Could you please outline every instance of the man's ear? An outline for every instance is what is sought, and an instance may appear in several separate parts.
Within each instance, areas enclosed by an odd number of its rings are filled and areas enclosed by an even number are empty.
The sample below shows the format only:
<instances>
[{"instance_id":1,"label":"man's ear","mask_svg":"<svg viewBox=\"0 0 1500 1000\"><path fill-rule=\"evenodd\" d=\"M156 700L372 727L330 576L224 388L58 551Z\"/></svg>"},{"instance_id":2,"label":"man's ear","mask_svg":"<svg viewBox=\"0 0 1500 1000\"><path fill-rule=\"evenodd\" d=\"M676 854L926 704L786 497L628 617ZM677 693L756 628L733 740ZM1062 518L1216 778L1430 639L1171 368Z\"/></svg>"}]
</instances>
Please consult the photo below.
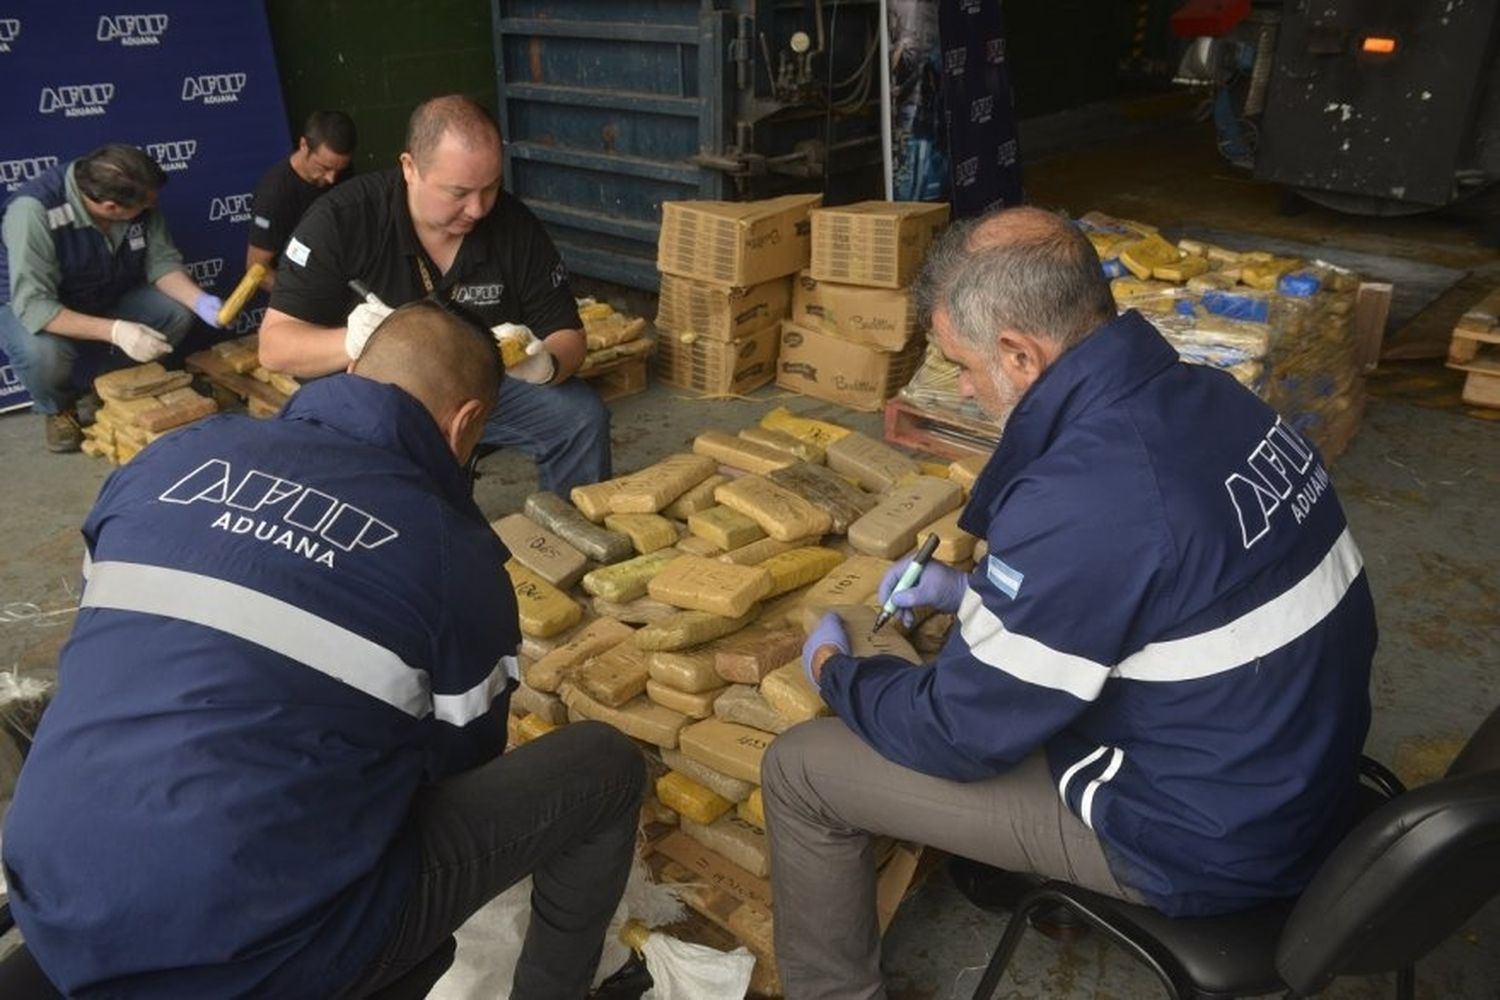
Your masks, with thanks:
<instances>
[{"instance_id":1,"label":"man's ear","mask_svg":"<svg viewBox=\"0 0 1500 1000\"><path fill-rule=\"evenodd\" d=\"M452 412L446 423L441 429L452 453L460 464L467 462L473 450L479 442L488 414L487 405L476 399L469 399Z\"/></svg>"},{"instance_id":2,"label":"man's ear","mask_svg":"<svg viewBox=\"0 0 1500 1000\"><path fill-rule=\"evenodd\" d=\"M403 151L399 156L398 160L404 179L409 186L418 175L417 166L413 156L408 152Z\"/></svg>"},{"instance_id":3,"label":"man's ear","mask_svg":"<svg viewBox=\"0 0 1500 1000\"><path fill-rule=\"evenodd\" d=\"M1012 330L1002 330L998 342L1002 367L1013 375L1024 387L1033 384L1055 359L1056 353L1048 343L1032 335Z\"/></svg>"}]
</instances>

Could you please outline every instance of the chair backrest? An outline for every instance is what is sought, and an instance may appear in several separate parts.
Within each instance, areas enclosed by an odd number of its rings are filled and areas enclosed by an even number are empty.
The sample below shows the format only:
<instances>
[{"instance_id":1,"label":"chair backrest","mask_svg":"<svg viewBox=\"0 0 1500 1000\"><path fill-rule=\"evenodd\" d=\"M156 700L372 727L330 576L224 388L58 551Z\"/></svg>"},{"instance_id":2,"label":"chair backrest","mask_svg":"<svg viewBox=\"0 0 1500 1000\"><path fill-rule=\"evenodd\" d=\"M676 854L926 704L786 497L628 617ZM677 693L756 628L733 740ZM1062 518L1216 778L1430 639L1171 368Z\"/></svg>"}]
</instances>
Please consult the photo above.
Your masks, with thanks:
<instances>
[{"instance_id":1,"label":"chair backrest","mask_svg":"<svg viewBox=\"0 0 1500 1000\"><path fill-rule=\"evenodd\" d=\"M1337 975L1390 972L1407 967L1463 925L1486 902L1500 892L1500 741L1480 738L1500 715L1497 709L1466 748L1467 763L1450 771L1450 776L1402 794L1363 819L1326 861L1294 907L1279 942L1275 963L1286 984L1305 996L1318 992Z\"/></svg>"}]
</instances>

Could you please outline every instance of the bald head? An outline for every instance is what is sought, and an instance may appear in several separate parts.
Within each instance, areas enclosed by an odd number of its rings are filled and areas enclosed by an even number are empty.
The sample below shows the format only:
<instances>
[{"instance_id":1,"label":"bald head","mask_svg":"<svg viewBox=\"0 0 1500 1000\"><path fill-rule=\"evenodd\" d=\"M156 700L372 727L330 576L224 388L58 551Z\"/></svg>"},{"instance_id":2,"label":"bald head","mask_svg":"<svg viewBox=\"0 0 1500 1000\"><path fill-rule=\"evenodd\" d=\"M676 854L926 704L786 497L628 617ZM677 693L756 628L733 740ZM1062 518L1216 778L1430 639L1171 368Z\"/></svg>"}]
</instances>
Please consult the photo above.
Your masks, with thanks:
<instances>
[{"instance_id":1,"label":"bald head","mask_svg":"<svg viewBox=\"0 0 1500 1000\"><path fill-rule=\"evenodd\" d=\"M431 300L421 300L399 307L376 328L351 370L362 377L399 387L421 402L448 437L450 424L463 413L477 410L478 425L484 424L498 392L501 370L498 351L487 331ZM467 459L467 448L462 455L455 446L455 454L461 461Z\"/></svg>"},{"instance_id":2,"label":"bald head","mask_svg":"<svg viewBox=\"0 0 1500 1000\"><path fill-rule=\"evenodd\" d=\"M1087 237L1065 217L1039 208L1020 207L1001 210L981 218L953 224L930 248L917 289L919 306L927 316L944 311L956 336L988 350L1001 330L1013 330L1048 340L1066 350L1115 315L1114 302L1099 259Z\"/></svg>"},{"instance_id":3,"label":"bald head","mask_svg":"<svg viewBox=\"0 0 1500 1000\"><path fill-rule=\"evenodd\" d=\"M498 125L488 111L471 98L463 95L446 95L428 100L416 108L409 119L405 148L421 169L426 169L444 136L450 136L466 149L474 150L499 149L501 140Z\"/></svg>"}]
</instances>

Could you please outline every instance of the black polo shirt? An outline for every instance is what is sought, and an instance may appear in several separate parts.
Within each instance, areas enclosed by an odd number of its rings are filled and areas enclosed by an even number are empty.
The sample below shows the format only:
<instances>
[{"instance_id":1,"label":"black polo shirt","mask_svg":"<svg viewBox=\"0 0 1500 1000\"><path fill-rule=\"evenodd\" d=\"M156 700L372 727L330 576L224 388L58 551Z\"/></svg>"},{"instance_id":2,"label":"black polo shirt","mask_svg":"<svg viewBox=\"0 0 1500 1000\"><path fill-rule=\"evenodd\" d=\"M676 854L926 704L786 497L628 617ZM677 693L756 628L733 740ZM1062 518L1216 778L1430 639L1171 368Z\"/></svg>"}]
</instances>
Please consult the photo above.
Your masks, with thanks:
<instances>
[{"instance_id":1,"label":"black polo shirt","mask_svg":"<svg viewBox=\"0 0 1500 1000\"><path fill-rule=\"evenodd\" d=\"M519 200L502 190L491 213L465 235L450 270L443 275L421 247L408 211L406 184L398 168L353 178L318 200L302 219L282 255L270 307L319 326L341 327L359 299L347 286L348 279L358 278L388 306L396 307L429 294L422 270L433 283L432 292L469 306L490 326L505 322L526 324L539 338L561 329L582 329L564 263L539 221Z\"/></svg>"},{"instance_id":2,"label":"black polo shirt","mask_svg":"<svg viewBox=\"0 0 1500 1000\"><path fill-rule=\"evenodd\" d=\"M251 246L279 255L300 220L310 206L330 189L307 182L298 175L287 159L282 159L264 174L254 189L249 241Z\"/></svg>"}]
</instances>

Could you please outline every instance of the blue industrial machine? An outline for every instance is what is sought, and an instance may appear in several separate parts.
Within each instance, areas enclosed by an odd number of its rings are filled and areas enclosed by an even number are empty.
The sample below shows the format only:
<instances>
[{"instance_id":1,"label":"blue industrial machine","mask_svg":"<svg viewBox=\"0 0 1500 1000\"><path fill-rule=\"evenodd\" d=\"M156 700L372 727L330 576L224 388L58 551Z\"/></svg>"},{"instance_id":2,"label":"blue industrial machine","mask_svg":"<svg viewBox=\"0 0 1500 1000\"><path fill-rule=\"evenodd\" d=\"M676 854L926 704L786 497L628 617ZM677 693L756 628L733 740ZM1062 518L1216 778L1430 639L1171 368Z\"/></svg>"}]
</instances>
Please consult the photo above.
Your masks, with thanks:
<instances>
[{"instance_id":1,"label":"blue industrial machine","mask_svg":"<svg viewBox=\"0 0 1500 1000\"><path fill-rule=\"evenodd\" d=\"M499 116L505 133L507 186L544 221L573 272L643 289L656 289L655 252L662 201L678 199L744 199L795 191L822 191L828 204L882 196L879 0L491 0Z\"/></svg>"}]
</instances>

